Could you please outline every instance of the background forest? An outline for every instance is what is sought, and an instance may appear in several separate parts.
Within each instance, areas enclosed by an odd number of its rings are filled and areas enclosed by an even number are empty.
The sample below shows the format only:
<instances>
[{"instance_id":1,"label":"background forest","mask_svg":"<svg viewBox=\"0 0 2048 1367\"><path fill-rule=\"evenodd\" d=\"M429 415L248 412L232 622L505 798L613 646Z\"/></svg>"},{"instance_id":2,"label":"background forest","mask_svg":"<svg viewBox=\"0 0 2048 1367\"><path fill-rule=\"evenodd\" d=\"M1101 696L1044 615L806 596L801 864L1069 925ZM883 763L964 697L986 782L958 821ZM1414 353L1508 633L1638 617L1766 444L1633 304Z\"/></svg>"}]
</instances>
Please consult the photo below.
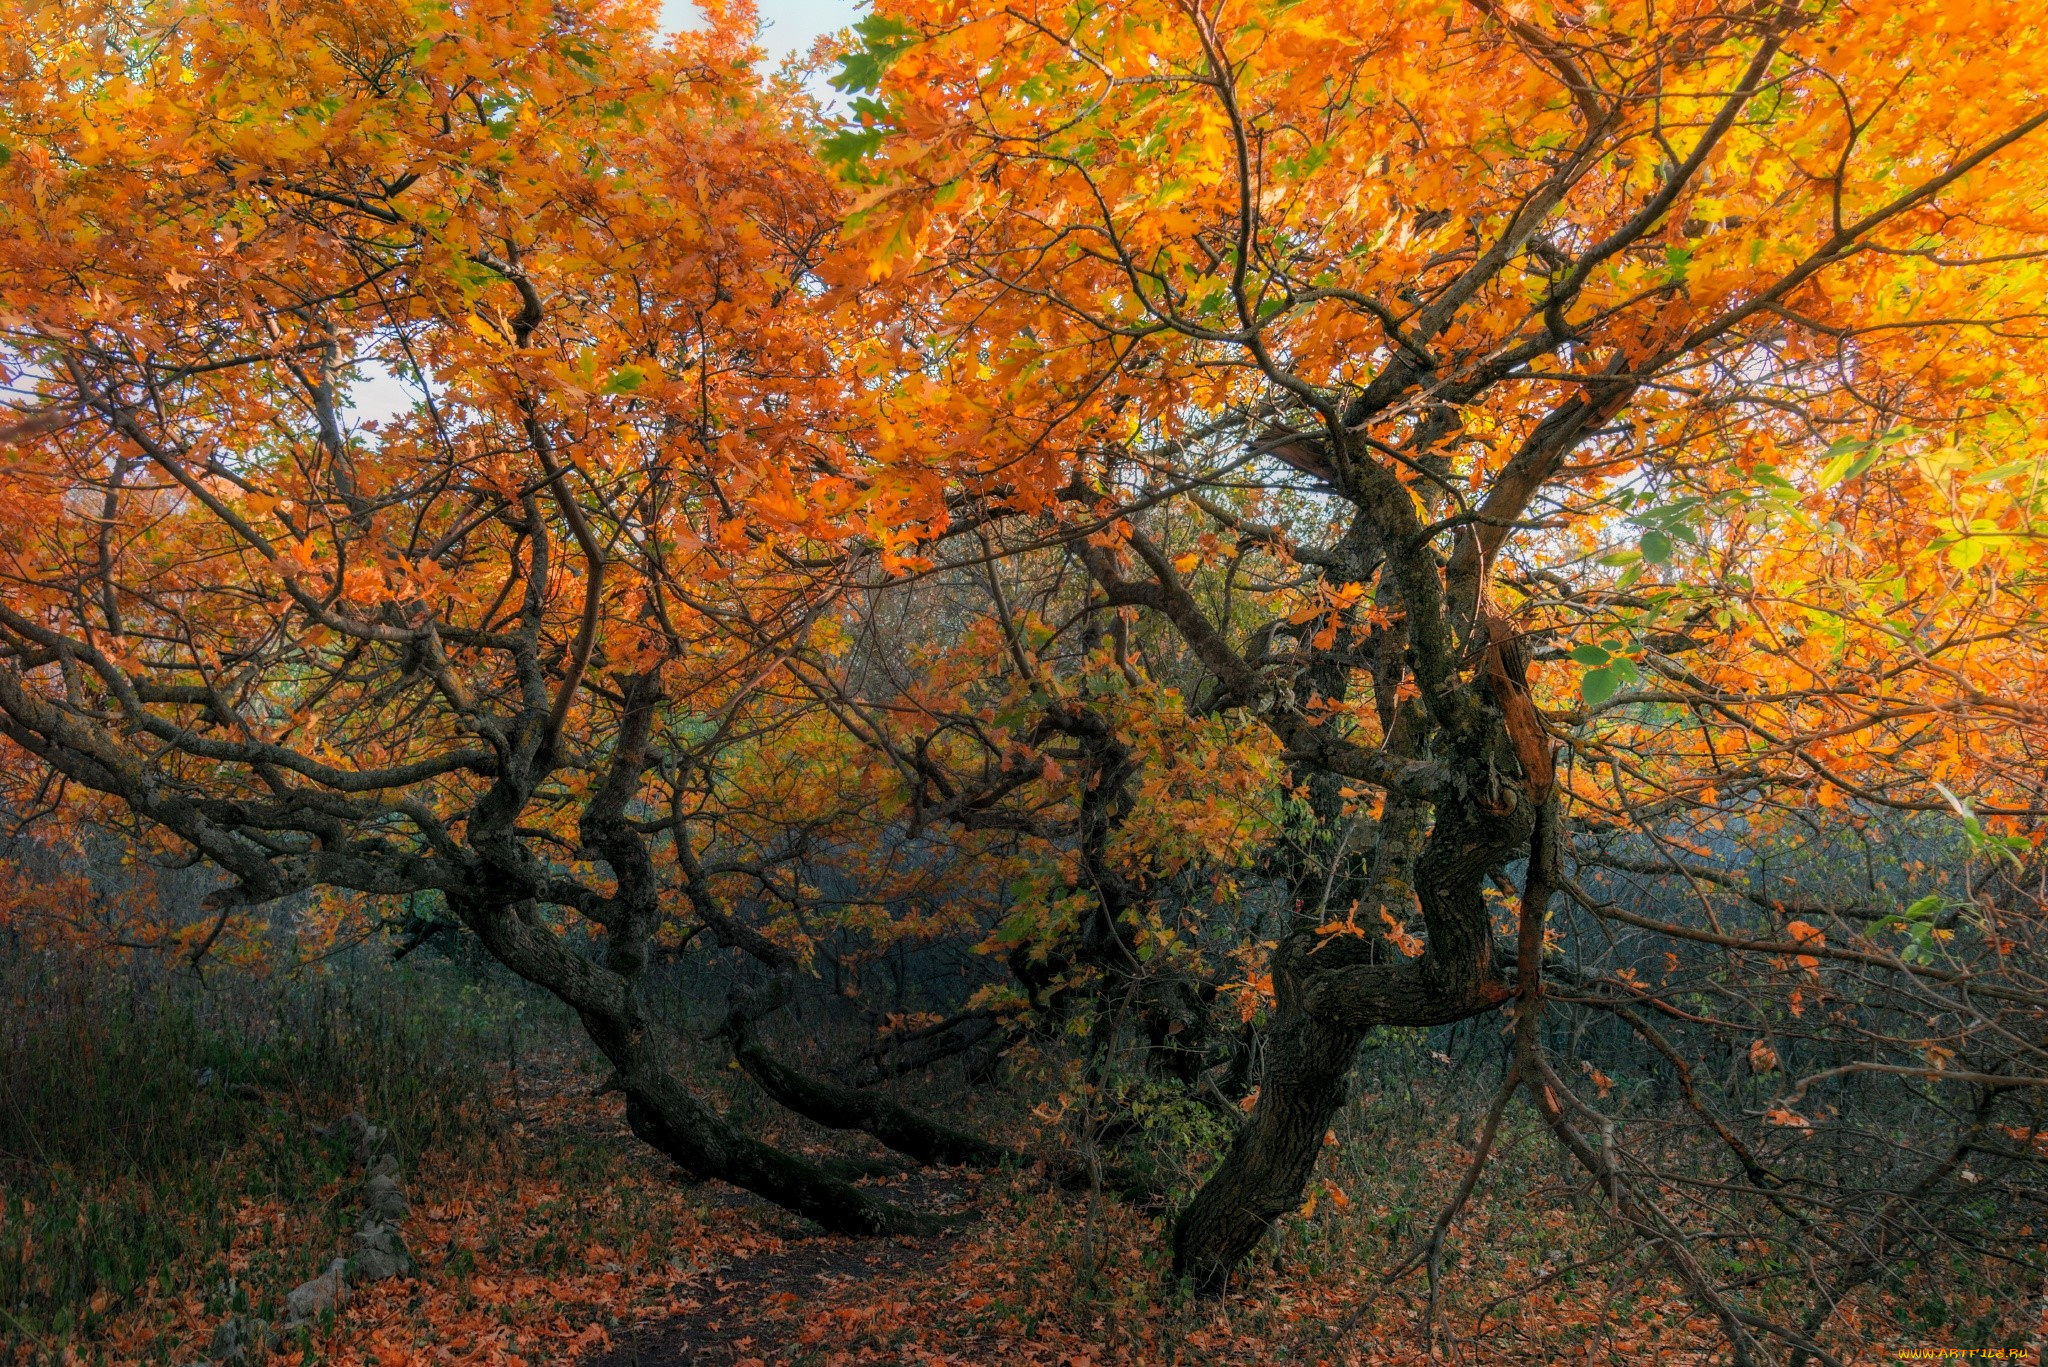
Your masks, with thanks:
<instances>
[{"instance_id":1,"label":"background forest","mask_svg":"<svg viewBox=\"0 0 2048 1367\"><path fill-rule=\"evenodd\" d=\"M0 1341L21 1362L1877 1362L1932 1348L2041 1349L2048 933L2048 466L2042 453L2048 106L2030 10L1916 0L1688 0L1671 7L1480 0L1116 0L1003 6L884 0L807 60L768 70L744 4L673 34L638 0L0 0L0 854Z\"/></svg>"}]
</instances>

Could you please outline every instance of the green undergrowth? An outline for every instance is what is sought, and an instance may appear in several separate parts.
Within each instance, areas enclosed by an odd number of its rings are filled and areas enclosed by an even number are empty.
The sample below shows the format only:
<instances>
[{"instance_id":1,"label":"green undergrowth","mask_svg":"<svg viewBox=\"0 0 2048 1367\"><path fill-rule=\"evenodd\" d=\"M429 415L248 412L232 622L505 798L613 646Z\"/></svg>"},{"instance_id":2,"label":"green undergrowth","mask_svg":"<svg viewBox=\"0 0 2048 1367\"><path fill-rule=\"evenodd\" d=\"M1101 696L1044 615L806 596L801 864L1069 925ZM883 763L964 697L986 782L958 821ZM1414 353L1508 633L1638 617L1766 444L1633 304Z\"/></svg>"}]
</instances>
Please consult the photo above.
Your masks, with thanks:
<instances>
[{"instance_id":1,"label":"green undergrowth","mask_svg":"<svg viewBox=\"0 0 2048 1367\"><path fill-rule=\"evenodd\" d=\"M442 962L398 965L345 956L315 971L264 980L222 973L209 980L135 964L118 969L0 951L0 1361L60 1355L67 1346L93 1361L101 1325L138 1305L204 1299L209 1311L264 1310L327 1257L353 1218L347 1145L317 1131L357 1109L389 1129L403 1164L424 1152L486 1147L495 1118L490 1096L547 1010L528 994ZM238 1228L258 1251L232 1266L228 1256Z\"/></svg>"}]
</instances>

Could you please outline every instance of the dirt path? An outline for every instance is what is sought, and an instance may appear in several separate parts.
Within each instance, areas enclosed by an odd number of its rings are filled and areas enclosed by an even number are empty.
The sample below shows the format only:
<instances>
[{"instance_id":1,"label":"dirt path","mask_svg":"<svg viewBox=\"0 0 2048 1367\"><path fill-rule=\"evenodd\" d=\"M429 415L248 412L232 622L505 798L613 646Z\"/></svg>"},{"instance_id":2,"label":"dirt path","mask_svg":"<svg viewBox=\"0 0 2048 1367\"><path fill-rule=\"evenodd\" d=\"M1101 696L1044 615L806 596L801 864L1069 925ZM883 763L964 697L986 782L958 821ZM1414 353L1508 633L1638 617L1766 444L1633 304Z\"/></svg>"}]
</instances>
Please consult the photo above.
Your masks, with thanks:
<instances>
[{"instance_id":1,"label":"dirt path","mask_svg":"<svg viewBox=\"0 0 2048 1367\"><path fill-rule=\"evenodd\" d=\"M845 1343L923 1298L959 1242L957 1234L895 1239L800 1235L793 1217L748 1192L714 1181L691 1188L709 1226L746 1231L740 1249L669 1284L669 1311L612 1327L608 1346L574 1360L578 1367L751 1367L895 1360L870 1351L849 1360ZM663 1158L640 1146L611 1108L592 1105L592 1076L569 1050L536 1050L521 1061L514 1094L534 1100L569 1097L579 1104L526 1117L536 1124L615 1146L620 1160L674 1183L681 1177ZM879 1198L936 1214L965 1212L978 1204L982 1174L969 1170L916 1170L860 1184Z\"/></svg>"},{"instance_id":2,"label":"dirt path","mask_svg":"<svg viewBox=\"0 0 2048 1367\"><path fill-rule=\"evenodd\" d=\"M618 1328L608 1349L583 1360L579 1367L746 1367L823 1362L836 1345L820 1340L817 1325L836 1308L861 1318L905 1295L894 1288L934 1269L948 1254L955 1235L921 1238L865 1239L830 1236L794 1239L694 1276L679 1293L684 1313ZM890 1199L927 1210L954 1210L972 1199L973 1177L913 1173L879 1186ZM753 1200L735 1192L739 1203Z\"/></svg>"},{"instance_id":3,"label":"dirt path","mask_svg":"<svg viewBox=\"0 0 2048 1367\"><path fill-rule=\"evenodd\" d=\"M621 1327L608 1351L586 1360L583 1367L729 1367L805 1362L822 1358L827 1345L803 1342L806 1322L816 1316L821 1302L890 1299L886 1287L940 1256L940 1249L910 1241L864 1240L828 1237L788 1244L778 1252L760 1254L701 1278L690 1297L697 1307L667 1319Z\"/></svg>"}]
</instances>

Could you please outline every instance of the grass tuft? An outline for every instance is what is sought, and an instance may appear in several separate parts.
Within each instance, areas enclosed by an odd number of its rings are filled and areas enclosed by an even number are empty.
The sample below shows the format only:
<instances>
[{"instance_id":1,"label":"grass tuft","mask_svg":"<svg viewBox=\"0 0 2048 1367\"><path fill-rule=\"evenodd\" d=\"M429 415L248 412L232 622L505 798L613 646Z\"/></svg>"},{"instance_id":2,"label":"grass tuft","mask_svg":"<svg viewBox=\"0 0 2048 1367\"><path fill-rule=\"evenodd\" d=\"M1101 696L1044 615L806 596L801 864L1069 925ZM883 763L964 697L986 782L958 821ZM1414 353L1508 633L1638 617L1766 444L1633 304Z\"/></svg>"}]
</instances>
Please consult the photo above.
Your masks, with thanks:
<instances>
[{"instance_id":1,"label":"grass tuft","mask_svg":"<svg viewBox=\"0 0 2048 1367\"><path fill-rule=\"evenodd\" d=\"M201 1300L207 1313L272 1312L283 1291L318 1269L353 1217L346 1146L312 1133L352 1109L392 1129L402 1163L425 1151L455 1155L488 1147L497 1116L490 1098L542 1006L521 989L490 985L446 963L391 966L344 959L299 978L200 980L137 963L119 972L38 954L0 957L0 1345L0 1360L59 1359L67 1347L86 1352L109 1317Z\"/></svg>"}]
</instances>

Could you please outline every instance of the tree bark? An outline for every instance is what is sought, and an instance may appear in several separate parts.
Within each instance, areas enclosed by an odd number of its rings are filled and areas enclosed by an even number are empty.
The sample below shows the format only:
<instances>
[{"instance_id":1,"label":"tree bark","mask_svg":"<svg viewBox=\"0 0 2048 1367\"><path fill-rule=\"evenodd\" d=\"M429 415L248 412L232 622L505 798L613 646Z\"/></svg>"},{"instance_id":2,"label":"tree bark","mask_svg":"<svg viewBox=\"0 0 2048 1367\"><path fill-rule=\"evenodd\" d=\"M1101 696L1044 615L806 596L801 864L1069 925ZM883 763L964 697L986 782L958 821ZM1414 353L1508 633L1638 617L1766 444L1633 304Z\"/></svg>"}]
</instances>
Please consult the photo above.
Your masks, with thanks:
<instances>
[{"instance_id":1,"label":"tree bark","mask_svg":"<svg viewBox=\"0 0 2048 1367\"><path fill-rule=\"evenodd\" d=\"M620 728L608 770L578 821L581 836L612 868L618 885L611 896L586 900L580 908L607 930L603 964L584 958L526 914L542 881L533 861L513 838L512 819L529 798L531 788L503 779L478 805L469 840L481 858L472 870L471 889L450 904L497 959L518 975L548 990L576 1011L589 1037L616 1069L634 1132L694 1174L740 1186L840 1234L895 1234L928 1230L932 1220L873 1198L820 1167L739 1132L690 1091L669 1066L681 1045L645 1012L636 987L660 921L659 880L643 836L625 816L647 762L651 727L661 696L658 674L626 679ZM688 879L701 886L703 875L680 828L676 833Z\"/></svg>"},{"instance_id":2,"label":"tree bark","mask_svg":"<svg viewBox=\"0 0 2048 1367\"><path fill-rule=\"evenodd\" d=\"M838 1234L887 1235L927 1232L935 1225L931 1218L876 1199L814 1165L740 1132L689 1091L665 1062L677 1044L641 1013L629 982L609 969L586 960L547 931L530 925L513 906L471 904L456 909L494 955L517 975L549 990L576 1011L588 1035L616 1070L627 1099L627 1119L634 1133L696 1176L717 1178L761 1196Z\"/></svg>"},{"instance_id":3,"label":"tree bark","mask_svg":"<svg viewBox=\"0 0 2048 1367\"><path fill-rule=\"evenodd\" d=\"M865 1132L887 1147L922 1164L996 1166L1006 1161L1022 1161L1020 1154L965 1132L952 1129L882 1095L836 1085L803 1073L780 1060L763 1045L754 1022L737 1012L728 1018L725 1034L741 1067L779 1104L827 1128Z\"/></svg>"},{"instance_id":4,"label":"tree bark","mask_svg":"<svg viewBox=\"0 0 2048 1367\"><path fill-rule=\"evenodd\" d=\"M1414 871L1416 892L1423 909L1427 945L1420 959L1399 964L1375 963L1369 940L1299 927L1280 943L1274 958L1275 1012L1257 1104L1224 1160L1177 1220L1173 1234L1174 1269L1204 1295L1222 1292L1233 1271L1279 1217L1299 1204L1331 1122L1346 1098L1346 1081L1363 1038L1378 1024L1421 1026L1448 1023L1498 1007L1510 994L1493 974L1491 925L1482 894L1482 879L1527 844L1534 811L1524 797L1497 817L1468 802L1442 805ZM1420 804L1390 802L1380 838L1398 840L1404 823L1419 822ZM1377 896L1391 892L1383 867Z\"/></svg>"},{"instance_id":5,"label":"tree bark","mask_svg":"<svg viewBox=\"0 0 2048 1367\"><path fill-rule=\"evenodd\" d=\"M1177 1219L1172 1236L1175 1272L1191 1279L1200 1294L1215 1294L1224 1289L1233 1270L1264 1235L1275 1219L1298 1206L1333 1118L1346 1099L1346 1080L1365 1032L1322 1022L1292 1002L1267 1033L1265 1063L1255 1108L1221 1164ZM1312 953L1296 935L1277 953Z\"/></svg>"}]
</instances>

